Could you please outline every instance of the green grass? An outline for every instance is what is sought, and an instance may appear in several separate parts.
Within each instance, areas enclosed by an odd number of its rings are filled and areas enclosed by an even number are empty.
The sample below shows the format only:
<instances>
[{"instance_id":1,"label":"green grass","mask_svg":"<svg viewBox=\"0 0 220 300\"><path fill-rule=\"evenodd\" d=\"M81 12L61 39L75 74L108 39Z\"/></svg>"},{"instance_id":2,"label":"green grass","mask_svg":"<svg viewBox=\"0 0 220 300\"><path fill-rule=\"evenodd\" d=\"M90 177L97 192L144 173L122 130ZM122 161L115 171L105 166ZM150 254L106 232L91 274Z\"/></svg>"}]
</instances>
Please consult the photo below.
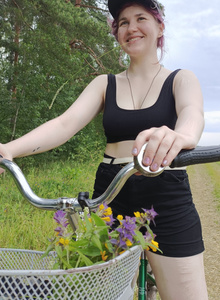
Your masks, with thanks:
<instances>
[{"instance_id":1,"label":"green grass","mask_svg":"<svg viewBox=\"0 0 220 300\"><path fill-rule=\"evenodd\" d=\"M54 227L53 216L54 212L50 211L46 211L38 209L25 200L20 194L10 174L7 171L0 179L0 224L1 228L0 233L0 248L34 249L35 250L45 250L48 244L47 238L52 237ZM69 161L63 162L61 161L44 165L39 168L32 168L24 173L33 191L39 196L44 198L73 197L77 197L78 193L82 191L89 191L91 197L95 178L95 174L98 164L98 159L92 159L87 163L78 163Z\"/></svg>"},{"instance_id":2,"label":"green grass","mask_svg":"<svg viewBox=\"0 0 220 300\"><path fill-rule=\"evenodd\" d=\"M217 207L220 212L220 162L215 162L217 163L213 163L207 164L205 165L208 173L211 178L214 185L214 195L216 199L217 203Z\"/></svg>"}]
</instances>

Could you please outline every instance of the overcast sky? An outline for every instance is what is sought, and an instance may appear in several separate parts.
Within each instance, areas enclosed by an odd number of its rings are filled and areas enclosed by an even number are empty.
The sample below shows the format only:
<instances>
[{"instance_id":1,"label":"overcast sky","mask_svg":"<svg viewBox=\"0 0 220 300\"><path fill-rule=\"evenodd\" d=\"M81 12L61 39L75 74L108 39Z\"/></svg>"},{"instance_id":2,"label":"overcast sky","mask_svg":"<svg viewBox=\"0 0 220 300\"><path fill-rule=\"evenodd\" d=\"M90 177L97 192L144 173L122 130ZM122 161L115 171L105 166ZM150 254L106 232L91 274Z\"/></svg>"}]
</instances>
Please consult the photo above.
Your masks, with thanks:
<instances>
[{"instance_id":1,"label":"overcast sky","mask_svg":"<svg viewBox=\"0 0 220 300\"><path fill-rule=\"evenodd\" d=\"M206 126L200 144L204 145L211 144L220 144L220 0L214 0L210 1L204 0L160 0L165 5L166 23L165 21L166 28L165 32L166 42L166 52L163 61L164 66L173 70L179 68L192 70L196 75L200 82L204 98L204 103Z\"/></svg>"}]
</instances>

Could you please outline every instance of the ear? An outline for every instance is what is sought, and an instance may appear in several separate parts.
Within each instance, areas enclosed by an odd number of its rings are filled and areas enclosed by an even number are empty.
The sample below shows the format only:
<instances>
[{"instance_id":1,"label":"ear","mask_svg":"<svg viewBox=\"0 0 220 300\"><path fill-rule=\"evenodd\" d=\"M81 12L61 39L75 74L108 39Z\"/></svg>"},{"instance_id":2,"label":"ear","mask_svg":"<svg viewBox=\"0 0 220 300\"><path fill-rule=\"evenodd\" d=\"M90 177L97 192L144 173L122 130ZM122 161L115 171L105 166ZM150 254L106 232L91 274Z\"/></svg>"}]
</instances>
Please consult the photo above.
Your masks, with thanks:
<instances>
[{"instance_id":1,"label":"ear","mask_svg":"<svg viewBox=\"0 0 220 300\"><path fill-rule=\"evenodd\" d=\"M164 32L165 27L164 23L160 23L159 25L159 29L158 38L162 37Z\"/></svg>"}]
</instances>

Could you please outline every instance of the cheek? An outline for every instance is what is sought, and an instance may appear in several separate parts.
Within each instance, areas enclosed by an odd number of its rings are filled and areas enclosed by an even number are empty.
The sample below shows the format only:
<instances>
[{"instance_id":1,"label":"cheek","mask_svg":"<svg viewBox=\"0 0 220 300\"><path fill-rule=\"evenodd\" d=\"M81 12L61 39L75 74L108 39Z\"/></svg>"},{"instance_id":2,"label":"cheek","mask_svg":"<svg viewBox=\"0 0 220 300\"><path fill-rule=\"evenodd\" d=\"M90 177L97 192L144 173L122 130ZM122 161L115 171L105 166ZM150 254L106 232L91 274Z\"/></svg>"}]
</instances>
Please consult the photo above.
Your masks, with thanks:
<instances>
[{"instance_id":1,"label":"cheek","mask_svg":"<svg viewBox=\"0 0 220 300\"><path fill-rule=\"evenodd\" d=\"M123 43L123 37L124 35L122 30L118 30L117 35L117 39L120 45L121 44Z\"/></svg>"}]
</instances>

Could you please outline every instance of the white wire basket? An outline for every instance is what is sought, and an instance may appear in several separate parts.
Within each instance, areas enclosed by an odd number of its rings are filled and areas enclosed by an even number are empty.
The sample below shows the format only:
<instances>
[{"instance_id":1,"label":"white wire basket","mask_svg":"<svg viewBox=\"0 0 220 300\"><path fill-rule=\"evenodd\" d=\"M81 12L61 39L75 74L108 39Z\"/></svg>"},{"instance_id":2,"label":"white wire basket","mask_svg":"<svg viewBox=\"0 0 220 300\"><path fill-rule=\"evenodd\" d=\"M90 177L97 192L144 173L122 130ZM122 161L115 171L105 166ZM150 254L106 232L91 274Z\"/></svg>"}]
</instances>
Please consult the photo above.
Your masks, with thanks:
<instances>
[{"instance_id":1,"label":"white wire basket","mask_svg":"<svg viewBox=\"0 0 220 300\"><path fill-rule=\"evenodd\" d=\"M142 249L140 246L135 246L116 258L105 263L91 266L66 270L51 270L54 260L54 254L41 259L43 252L27 250L11 249L0 249L0 300L23 299L48 299L89 300L132 300L134 296L134 289L138 271L139 261Z\"/></svg>"}]
</instances>

